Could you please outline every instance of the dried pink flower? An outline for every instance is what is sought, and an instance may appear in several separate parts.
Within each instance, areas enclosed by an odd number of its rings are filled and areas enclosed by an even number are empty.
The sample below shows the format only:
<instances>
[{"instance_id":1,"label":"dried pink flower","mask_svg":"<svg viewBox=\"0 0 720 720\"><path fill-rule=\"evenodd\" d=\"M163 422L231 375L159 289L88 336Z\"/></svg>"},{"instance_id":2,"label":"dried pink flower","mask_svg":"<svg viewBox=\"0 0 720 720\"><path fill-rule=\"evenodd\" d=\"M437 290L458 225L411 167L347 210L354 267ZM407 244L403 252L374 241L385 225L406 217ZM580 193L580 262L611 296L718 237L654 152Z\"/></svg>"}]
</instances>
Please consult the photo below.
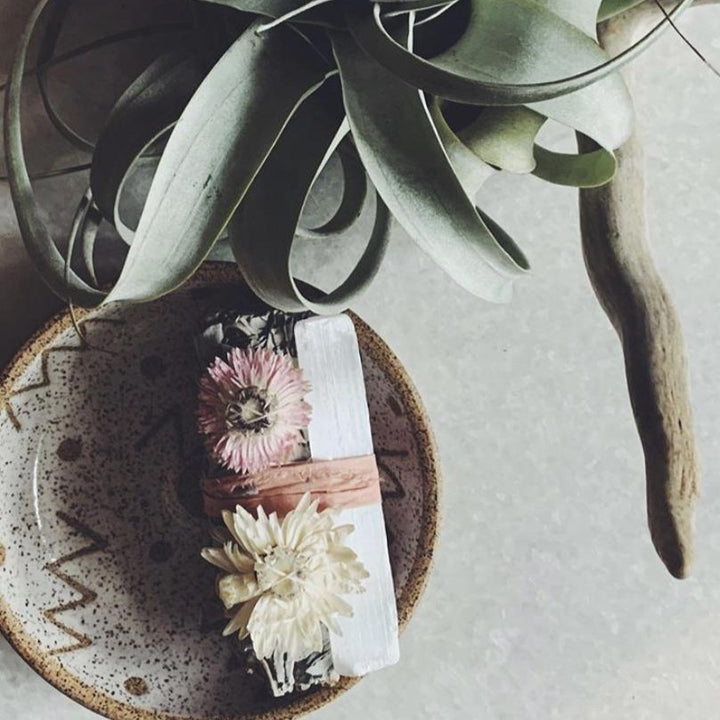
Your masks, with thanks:
<instances>
[{"instance_id":1,"label":"dried pink flower","mask_svg":"<svg viewBox=\"0 0 720 720\"><path fill-rule=\"evenodd\" d=\"M217 460L236 473L255 472L288 460L298 442L303 440L302 431L309 424L311 407L303 398L310 388L302 373L289 356L276 353L269 349L233 349L228 354L227 359L216 358L200 381L198 420L200 432L206 435L212 453Z\"/></svg>"}]
</instances>

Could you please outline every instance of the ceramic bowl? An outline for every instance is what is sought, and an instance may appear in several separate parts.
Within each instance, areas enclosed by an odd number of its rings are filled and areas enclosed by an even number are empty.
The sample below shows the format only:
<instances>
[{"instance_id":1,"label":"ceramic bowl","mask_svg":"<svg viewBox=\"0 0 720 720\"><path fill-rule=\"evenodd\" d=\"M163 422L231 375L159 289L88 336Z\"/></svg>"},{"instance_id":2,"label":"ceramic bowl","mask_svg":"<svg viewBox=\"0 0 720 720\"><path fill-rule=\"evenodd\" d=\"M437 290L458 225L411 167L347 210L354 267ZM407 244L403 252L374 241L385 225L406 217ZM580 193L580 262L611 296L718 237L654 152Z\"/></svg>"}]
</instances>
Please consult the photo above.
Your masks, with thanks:
<instances>
[{"instance_id":1,"label":"ceramic bowl","mask_svg":"<svg viewBox=\"0 0 720 720\"><path fill-rule=\"evenodd\" d=\"M274 700L252 656L219 634L223 621L214 591L214 569L201 560L198 550L208 543L207 522L199 511L198 477L202 454L193 424L198 368L192 342L200 319L222 293L231 292L239 302L255 303L230 266L208 263L187 287L151 304L102 307L79 315L85 343L79 338L66 312L52 319L17 355L0 381L0 630L37 672L63 692L89 708L108 717L127 720L292 718L329 702L353 683L346 679L336 686ZM401 625L409 619L425 584L436 536L438 477L430 429L418 397L400 363L370 327L354 317L360 341L375 448L384 481L383 501Z\"/></svg>"}]
</instances>

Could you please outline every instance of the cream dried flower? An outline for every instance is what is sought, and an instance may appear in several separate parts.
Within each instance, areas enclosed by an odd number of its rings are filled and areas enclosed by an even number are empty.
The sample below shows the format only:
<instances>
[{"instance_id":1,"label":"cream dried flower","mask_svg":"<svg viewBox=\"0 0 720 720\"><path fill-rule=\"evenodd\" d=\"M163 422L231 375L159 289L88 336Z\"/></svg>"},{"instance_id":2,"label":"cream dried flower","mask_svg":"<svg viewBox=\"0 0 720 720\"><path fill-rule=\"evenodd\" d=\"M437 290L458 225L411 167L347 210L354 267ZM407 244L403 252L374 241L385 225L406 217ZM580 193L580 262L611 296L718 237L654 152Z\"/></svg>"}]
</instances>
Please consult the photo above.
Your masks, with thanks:
<instances>
[{"instance_id":1,"label":"cream dried flower","mask_svg":"<svg viewBox=\"0 0 720 720\"><path fill-rule=\"evenodd\" d=\"M261 659L270 658L275 652L286 653L289 661L297 661L323 649L323 626L334 632L339 632L335 616L352 616L352 606L340 595L363 592L363 582L369 575L353 551L342 542L354 528L350 525L335 526L331 509L318 512L318 504L307 492L295 508L280 521L274 512L269 515L259 506L257 520L239 505L234 513L225 510L223 517L232 538L218 548L203 548L202 557L223 571L217 582L217 592L231 618L222 635L237 633L241 640L249 634L256 654Z\"/></svg>"}]
</instances>

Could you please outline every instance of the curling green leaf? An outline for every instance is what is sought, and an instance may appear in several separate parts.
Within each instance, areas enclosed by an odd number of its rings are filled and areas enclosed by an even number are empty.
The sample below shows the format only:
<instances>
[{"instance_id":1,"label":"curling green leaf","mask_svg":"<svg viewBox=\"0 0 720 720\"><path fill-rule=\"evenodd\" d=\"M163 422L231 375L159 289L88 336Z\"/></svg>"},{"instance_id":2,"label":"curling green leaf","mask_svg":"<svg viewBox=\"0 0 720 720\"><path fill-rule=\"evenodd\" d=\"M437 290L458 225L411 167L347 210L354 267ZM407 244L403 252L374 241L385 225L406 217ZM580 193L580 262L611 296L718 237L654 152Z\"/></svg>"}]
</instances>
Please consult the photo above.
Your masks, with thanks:
<instances>
[{"instance_id":1,"label":"curling green leaf","mask_svg":"<svg viewBox=\"0 0 720 720\"><path fill-rule=\"evenodd\" d=\"M99 287L99 283L96 273L94 252L99 228L102 222L103 218L102 214L95 204L91 202L80 230L82 252L84 263L91 280L96 287Z\"/></svg>"},{"instance_id":2,"label":"curling green leaf","mask_svg":"<svg viewBox=\"0 0 720 720\"><path fill-rule=\"evenodd\" d=\"M474 198L477 194L486 180L496 172L492 167L484 162L467 147L454 133L447 123L440 109L440 102L435 98L430 106L430 114L444 149L455 173L468 198ZM518 256L522 256L522 252L517 246L511 236L487 214L480 207L475 208L487 230L500 246Z\"/></svg>"},{"instance_id":3,"label":"curling green leaf","mask_svg":"<svg viewBox=\"0 0 720 720\"><path fill-rule=\"evenodd\" d=\"M632 102L622 77L616 73L582 89L551 99L529 105L531 109L590 137L601 146L610 149L617 148L627 140L631 133L634 120ZM570 11L566 17L555 15L556 20L543 28L540 23L534 26L530 41L540 47L544 66L543 72L560 73L599 65L606 60L605 54L596 43L594 39L575 29L571 22L575 16ZM522 81L533 77L534 70L529 72L522 64L514 64L507 76ZM568 12L565 7L560 7L556 0L550 0L557 12ZM561 53L556 52L558 45L564 49ZM598 7L593 1L592 6L595 11Z\"/></svg>"},{"instance_id":4,"label":"curling green leaf","mask_svg":"<svg viewBox=\"0 0 720 720\"><path fill-rule=\"evenodd\" d=\"M610 181L614 175L616 168L616 160L613 153L602 148L583 154L567 154L550 151L536 144L534 150L537 163L533 174L542 179L552 183L563 185L588 188L601 186Z\"/></svg>"},{"instance_id":5,"label":"curling green leaf","mask_svg":"<svg viewBox=\"0 0 720 720\"><path fill-rule=\"evenodd\" d=\"M41 39L37 61L37 81L42 101L48 117L55 128L63 137L80 150L87 152L93 152L93 143L84 138L65 122L56 110L48 89L48 74L58 40L60 36L69 9L74 0L58 0L53 5Z\"/></svg>"},{"instance_id":6,"label":"curling green leaf","mask_svg":"<svg viewBox=\"0 0 720 720\"><path fill-rule=\"evenodd\" d=\"M74 216L68 238L68 244L67 253L65 261L65 272L66 280L72 264L75 245L78 237L82 238L85 233L88 226L88 218L93 205L91 190L88 188L81 199ZM93 269L93 282L97 282L94 276L94 266Z\"/></svg>"},{"instance_id":7,"label":"curling green leaf","mask_svg":"<svg viewBox=\"0 0 720 720\"><path fill-rule=\"evenodd\" d=\"M202 0L205 2L229 7L242 12L260 15L275 19L289 16L296 22L305 22L330 27L336 27L340 22L340 14L334 4L334 0Z\"/></svg>"},{"instance_id":8,"label":"curling green leaf","mask_svg":"<svg viewBox=\"0 0 720 720\"><path fill-rule=\"evenodd\" d=\"M390 73L363 52L348 34L335 34L332 39L343 87L344 103L357 149L376 188L395 216L420 246L457 282L471 292L490 301L502 302L510 299L512 281L529 269L525 257L514 244L503 247L504 237L496 238L478 214L455 174L432 121L423 95Z\"/></svg>"},{"instance_id":9,"label":"curling green leaf","mask_svg":"<svg viewBox=\"0 0 720 720\"><path fill-rule=\"evenodd\" d=\"M554 183L587 187L602 184L612 178L615 165L613 154L605 150L583 156L553 153L535 145L535 138L547 118L529 107L486 107L479 110L474 120L458 131L459 139L486 163L503 170L520 173L533 172L538 161L542 165L535 174ZM629 100L618 77L601 82L599 87L592 87L540 104L546 112L574 128L582 127L609 146L617 146L624 141L631 127L631 109ZM594 37L599 0L536 0L561 18ZM532 34L528 29L526 42L541 47L544 42L553 46L559 38L548 32L544 38ZM600 49L582 39L579 54L595 55L594 63L602 57ZM513 71L511 62L506 62L503 73L516 80L522 80L528 71L522 66ZM569 30L566 25L555 23L565 34ZM579 37L577 33L572 33L576 41Z\"/></svg>"},{"instance_id":10,"label":"curling green leaf","mask_svg":"<svg viewBox=\"0 0 720 720\"><path fill-rule=\"evenodd\" d=\"M611 148L620 145L630 132L632 119L630 100L619 77L612 77L585 89L529 107L485 107L478 110L475 119L458 130L458 139L486 163L503 170L520 173L532 172L536 165L535 139L547 115L576 129L582 128L599 142ZM475 16L475 22L482 20L490 35L523 37L526 44L539 49L531 61L516 53L511 60L501 56L504 49L496 44L491 36L486 36L482 45L485 54L476 58L492 68L493 73L518 82L528 79L543 63L557 74L562 74L564 59L556 60L558 45L563 44L566 55L571 52L591 66L603 60L602 52L593 40L585 35L589 31L594 35L594 20L599 4L598 0L543 0L530 28L526 16L513 16L505 26L503 16L505 6L489 1L482 17ZM552 182L585 186L594 186L610 179L614 170L614 158L607 150L583 157L556 154L539 148L537 153L543 163L537 174Z\"/></svg>"},{"instance_id":11,"label":"curling green leaf","mask_svg":"<svg viewBox=\"0 0 720 720\"><path fill-rule=\"evenodd\" d=\"M117 102L98 140L92 163L91 182L95 202L106 218L114 224L121 237L129 244L133 240L134 230L126 226L120 215L119 206L124 186L135 164L155 141L173 127L202 81L207 68L196 53L189 49L179 49L159 57L130 85Z\"/></svg>"},{"instance_id":12,"label":"curling green leaf","mask_svg":"<svg viewBox=\"0 0 720 720\"><path fill-rule=\"evenodd\" d=\"M385 0L374 0L382 3L382 11L386 17L390 17L407 14L411 12L434 9L448 6L454 2L454 0L403 0L399 1L388 0L386 3Z\"/></svg>"},{"instance_id":13,"label":"curling green leaf","mask_svg":"<svg viewBox=\"0 0 720 720\"><path fill-rule=\"evenodd\" d=\"M610 18L640 4L646 0L603 0L600 7L598 15L598 21L601 22Z\"/></svg>"},{"instance_id":14,"label":"curling green leaf","mask_svg":"<svg viewBox=\"0 0 720 720\"><path fill-rule=\"evenodd\" d=\"M351 2L344 4L347 24L357 42L365 51L393 73L412 85L438 96L463 103L486 105L515 105L541 102L584 88L604 78L638 55L670 25L665 19L634 45L614 58L580 68L572 67L574 56L566 57L561 44L554 44L548 53L547 40L540 45L526 42L526 32L536 33L557 24L560 18L531 0L472 0L472 14L465 32L454 46L440 56L427 60L415 55L394 39L383 24L381 5ZM502 60L512 59L514 66L525 62L527 70L537 76L520 81L504 80ZM571 75L558 77L545 61L549 58L571 61ZM673 19L691 4L692 0L682 0L670 14ZM568 35L568 40L579 47L582 39ZM583 32L580 37L590 40ZM491 19L493 24L487 25L486 20Z\"/></svg>"},{"instance_id":15,"label":"curling green leaf","mask_svg":"<svg viewBox=\"0 0 720 720\"><path fill-rule=\"evenodd\" d=\"M256 34L257 21L233 44L204 80L183 113L170 138L157 170L122 273L108 299L138 301L151 299L171 291L191 275L204 259L233 214L289 119L303 100L324 82L327 69L303 38L285 25L262 35Z\"/></svg>"},{"instance_id":16,"label":"curling green leaf","mask_svg":"<svg viewBox=\"0 0 720 720\"><path fill-rule=\"evenodd\" d=\"M367 176L365 170L354 146L345 139L338 147L337 151L341 164L343 175L342 197L339 205L332 217L320 226L310 228L301 225L298 229L298 233L304 237L323 237L341 233L353 225L358 218L364 206L367 195Z\"/></svg>"},{"instance_id":17,"label":"curling green leaf","mask_svg":"<svg viewBox=\"0 0 720 720\"><path fill-rule=\"evenodd\" d=\"M434 125L449 161L468 198L474 199L486 180L495 173L494 169L469 148L467 144L458 137L448 124L442 112L442 104L437 98L433 98L430 107L430 113Z\"/></svg>"},{"instance_id":18,"label":"curling green leaf","mask_svg":"<svg viewBox=\"0 0 720 720\"><path fill-rule=\"evenodd\" d=\"M274 307L287 311L313 310L318 313L336 312L346 308L353 298L369 284L378 269L386 248L389 216L382 202L378 200L375 225L368 245L356 267L338 288L321 299L310 300L302 294L292 275L290 264L292 246L302 209L312 184L339 138L347 131L342 125L342 105L337 81L331 80L303 103L288 124L239 207L229 226L230 239L236 259L246 281L258 296ZM284 188L281 194L276 193L279 187Z\"/></svg>"},{"instance_id":19,"label":"curling green leaf","mask_svg":"<svg viewBox=\"0 0 720 720\"><path fill-rule=\"evenodd\" d=\"M528 173L533 171L536 163L533 151L534 139L547 118L529 108L520 106L513 108L488 107L482 109L477 119L457 133L460 139L468 148L485 162L500 169L515 173Z\"/></svg>"},{"instance_id":20,"label":"curling green leaf","mask_svg":"<svg viewBox=\"0 0 720 720\"><path fill-rule=\"evenodd\" d=\"M282 16L297 10L307 3L307 0L202 0L205 2L226 6L240 11L275 18Z\"/></svg>"},{"instance_id":21,"label":"curling green leaf","mask_svg":"<svg viewBox=\"0 0 720 720\"><path fill-rule=\"evenodd\" d=\"M602 0L534 0L537 2L583 31L587 35L596 39L596 30L598 14Z\"/></svg>"},{"instance_id":22,"label":"curling green leaf","mask_svg":"<svg viewBox=\"0 0 720 720\"><path fill-rule=\"evenodd\" d=\"M21 108L23 76L25 72L28 48L35 28L41 15L49 0L41 0L34 9L19 40L17 51L6 90L4 114L4 139L10 187L20 229L27 251L46 283L61 297L84 305L95 305L102 301L105 294L93 288L69 268L66 274L66 261L57 248L49 231L43 220L39 205L34 194L27 168L22 140Z\"/></svg>"},{"instance_id":23,"label":"curling green leaf","mask_svg":"<svg viewBox=\"0 0 720 720\"><path fill-rule=\"evenodd\" d=\"M187 31L190 27L184 23L160 23L139 28L111 34L73 48L56 55L41 66L46 70L91 53L99 49L131 40L165 34ZM37 75L42 67L37 66L26 69L25 76ZM0 91L5 90L5 83L0 81Z\"/></svg>"},{"instance_id":24,"label":"curling green leaf","mask_svg":"<svg viewBox=\"0 0 720 720\"><path fill-rule=\"evenodd\" d=\"M520 173L531 173L548 182L575 187L598 187L612 179L616 166L615 155L610 151L602 148L583 154L568 154L553 152L535 143L536 136L546 118L525 107L511 108L482 108L476 119L454 136L454 144L459 144L465 153L471 151L471 156L479 158L490 166L509 172ZM453 143L449 144L441 129L441 122L446 124L441 112L440 103L434 102L433 107L433 118L455 169L462 181L464 172L455 159L453 151ZM480 183L476 183L470 187L477 190ZM466 162L465 167L470 168L470 162Z\"/></svg>"}]
</instances>

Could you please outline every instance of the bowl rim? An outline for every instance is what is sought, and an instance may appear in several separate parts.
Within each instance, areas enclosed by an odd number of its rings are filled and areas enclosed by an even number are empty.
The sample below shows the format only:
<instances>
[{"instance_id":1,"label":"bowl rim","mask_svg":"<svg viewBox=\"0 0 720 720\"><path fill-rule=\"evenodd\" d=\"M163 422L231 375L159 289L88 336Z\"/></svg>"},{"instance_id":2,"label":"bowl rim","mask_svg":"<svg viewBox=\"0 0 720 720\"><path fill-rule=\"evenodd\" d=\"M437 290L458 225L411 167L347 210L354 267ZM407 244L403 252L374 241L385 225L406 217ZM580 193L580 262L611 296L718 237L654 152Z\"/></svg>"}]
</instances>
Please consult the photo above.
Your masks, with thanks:
<instances>
[{"instance_id":1,"label":"bowl rim","mask_svg":"<svg viewBox=\"0 0 720 720\"><path fill-rule=\"evenodd\" d=\"M258 713L235 715L178 716L151 709L140 708L115 698L79 679L26 632L20 619L13 613L0 592L0 632L19 655L36 673L66 696L88 709L113 720L291 720L316 710L332 701L352 687L362 678L343 678L335 685L300 696L286 705ZM418 392L403 365L377 333L354 313L348 312L355 325L361 350L390 374L400 395L400 403L406 410L417 441L419 460L424 475L423 510L418 545L406 585L397 601L399 628L403 632L425 589L432 566L439 526L441 485L436 446L428 416ZM7 402L12 395L12 388L40 351L75 322L91 314L93 309L74 309L75 318L65 309L54 314L23 344L0 374L0 411L12 412ZM235 264L208 260L182 288L189 289L214 284L219 285L243 282ZM0 541L0 565L2 565L4 548Z\"/></svg>"}]
</instances>

